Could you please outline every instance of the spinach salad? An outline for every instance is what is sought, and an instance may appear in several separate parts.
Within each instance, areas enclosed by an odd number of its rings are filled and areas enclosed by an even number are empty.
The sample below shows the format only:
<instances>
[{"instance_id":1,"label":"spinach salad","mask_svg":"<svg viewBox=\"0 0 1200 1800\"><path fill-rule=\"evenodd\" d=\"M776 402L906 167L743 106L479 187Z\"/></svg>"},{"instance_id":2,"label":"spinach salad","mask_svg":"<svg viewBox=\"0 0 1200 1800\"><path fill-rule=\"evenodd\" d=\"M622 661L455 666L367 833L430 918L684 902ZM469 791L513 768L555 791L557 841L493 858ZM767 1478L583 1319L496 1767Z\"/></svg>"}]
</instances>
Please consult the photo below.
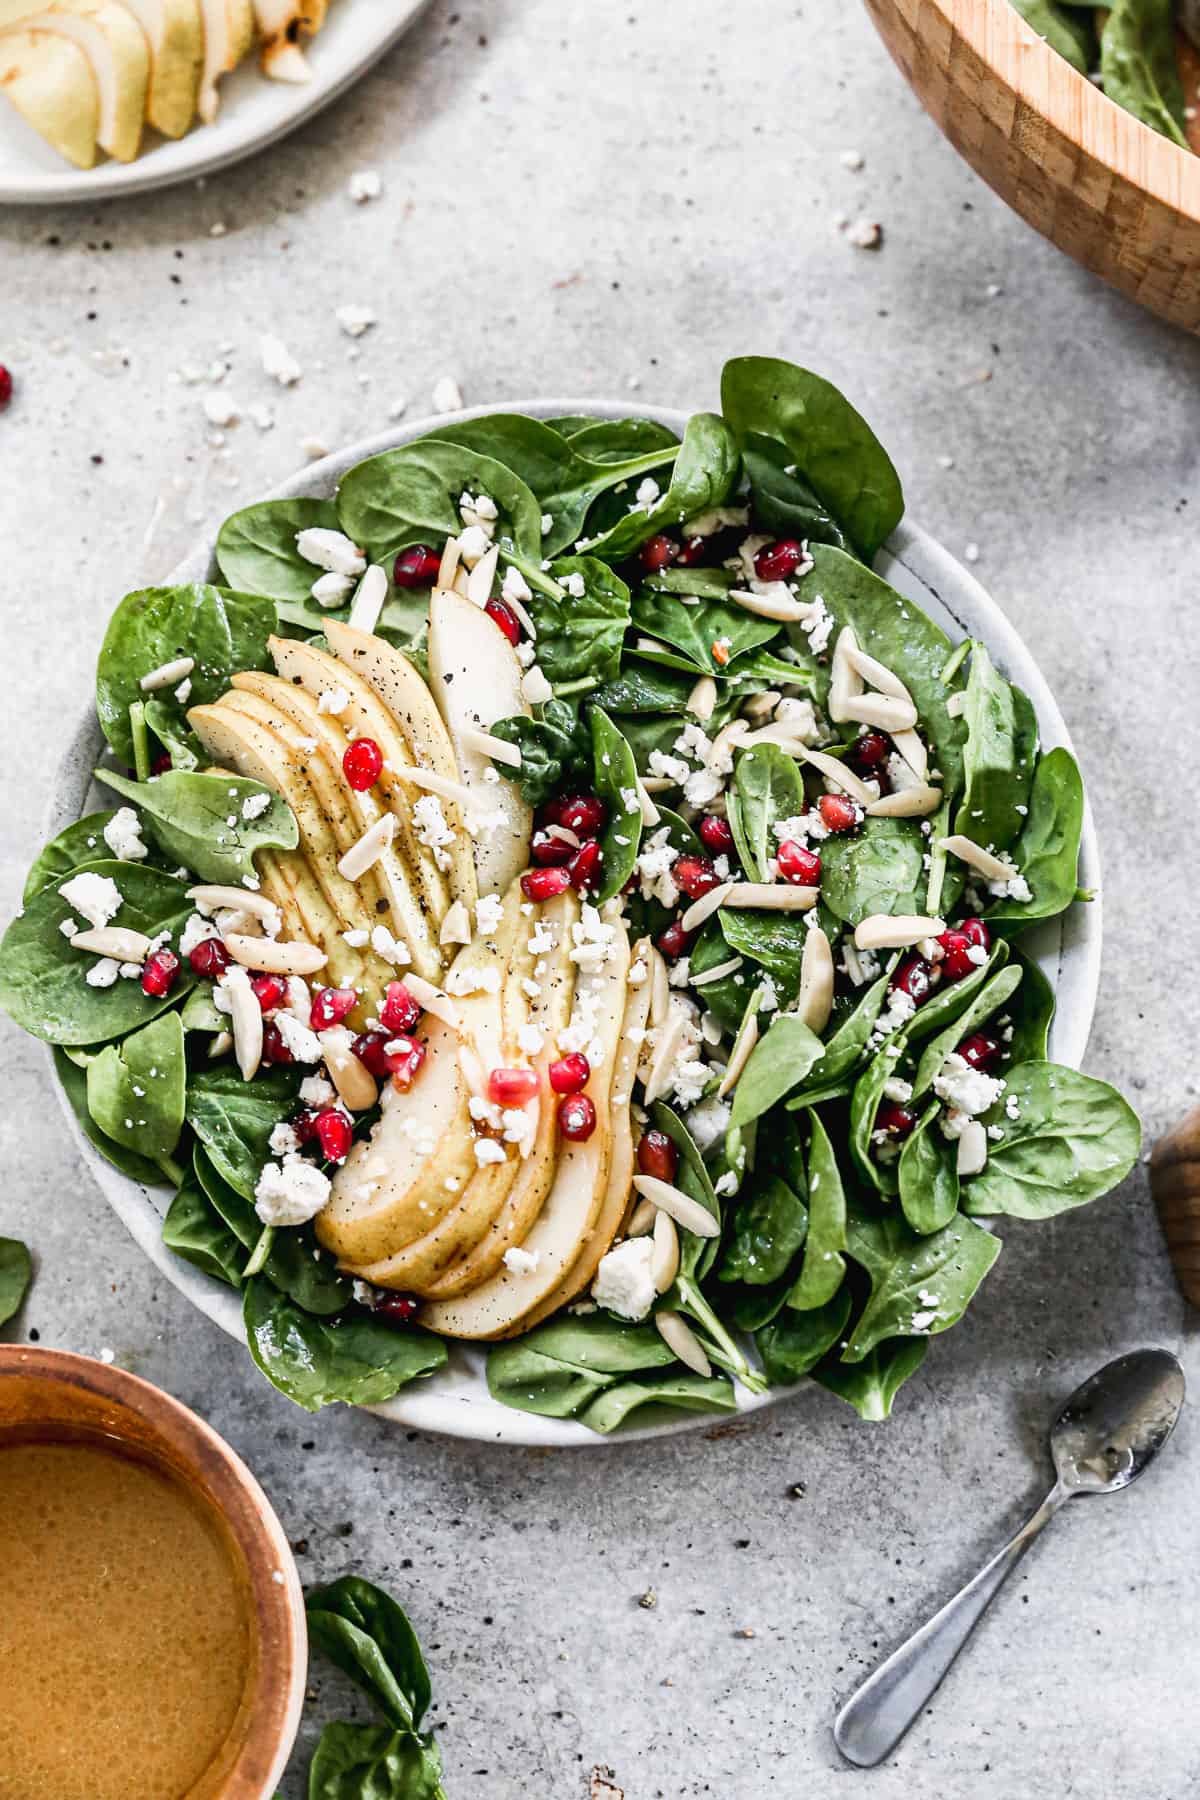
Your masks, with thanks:
<instances>
[{"instance_id":1,"label":"spinach salad","mask_svg":"<svg viewBox=\"0 0 1200 1800\"><path fill-rule=\"evenodd\" d=\"M1095 80L1109 98L1146 125L1184 149L1200 150L1200 4L1195 0L1114 0L1112 7L1096 7L1086 0L1012 0L1013 6L1033 29L1080 73Z\"/></svg>"},{"instance_id":2,"label":"spinach salad","mask_svg":"<svg viewBox=\"0 0 1200 1800\"><path fill-rule=\"evenodd\" d=\"M864 420L829 382L782 361L740 357L723 370L721 412L694 415L681 438L647 418L455 418L350 470L334 499L271 500L236 513L219 531L214 581L135 592L117 606L100 652L96 706L112 758L96 773L108 801L41 850L0 951L0 1003L51 1046L64 1093L92 1146L134 1181L170 1190L162 1231L170 1250L241 1294L250 1353L266 1377L300 1406L380 1402L446 1364L448 1339L486 1344L489 1392L506 1405L611 1432L643 1409L734 1410L737 1383L756 1394L810 1376L871 1419L883 1419L935 1336L958 1322L1000 1253L998 1218L1045 1219L1101 1196L1128 1174L1140 1146L1137 1118L1112 1087L1046 1059L1055 996L1022 938L1075 903L1083 787L1069 751L1040 749L1033 707L976 641L957 644L870 566L904 511L897 471Z\"/></svg>"}]
</instances>

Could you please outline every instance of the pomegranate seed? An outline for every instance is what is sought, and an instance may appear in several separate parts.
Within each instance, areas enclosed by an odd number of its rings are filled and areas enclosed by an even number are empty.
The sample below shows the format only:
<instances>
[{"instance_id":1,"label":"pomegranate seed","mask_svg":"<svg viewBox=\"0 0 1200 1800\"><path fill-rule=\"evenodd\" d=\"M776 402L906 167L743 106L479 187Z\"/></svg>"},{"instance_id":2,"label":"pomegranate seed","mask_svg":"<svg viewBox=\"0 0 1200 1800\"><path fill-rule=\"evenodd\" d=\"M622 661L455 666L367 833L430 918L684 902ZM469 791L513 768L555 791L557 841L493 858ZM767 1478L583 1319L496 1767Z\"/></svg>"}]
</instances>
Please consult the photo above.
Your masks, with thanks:
<instances>
[{"instance_id":1,"label":"pomegranate seed","mask_svg":"<svg viewBox=\"0 0 1200 1800\"><path fill-rule=\"evenodd\" d=\"M417 1028L422 1016L422 1008L403 981L392 981L387 984L385 999L380 1011L381 1027L388 1033L409 1035Z\"/></svg>"},{"instance_id":2,"label":"pomegranate seed","mask_svg":"<svg viewBox=\"0 0 1200 1800\"><path fill-rule=\"evenodd\" d=\"M786 840L778 845L777 858L779 872L788 883L811 886L819 885L821 878L821 860L819 855L792 840Z\"/></svg>"},{"instance_id":3,"label":"pomegranate seed","mask_svg":"<svg viewBox=\"0 0 1200 1800\"><path fill-rule=\"evenodd\" d=\"M569 796L556 796L544 802L535 815L537 825L542 828L552 824L563 824L562 813L563 809L569 802Z\"/></svg>"},{"instance_id":4,"label":"pomegranate seed","mask_svg":"<svg viewBox=\"0 0 1200 1800\"><path fill-rule=\"evenodd\" d=\"M733 853L735 847L733 834L727 819L715 814L704 814L699 823L699 834L706 847L716 855Z\"/></svg>"},{"instance_id":5,"label":"pomegranate seed","mask_svg":"<svg viewBox=\"0 0 1200 1800\"><path fill-rule=\"evenodd\" d=\"M161 775L171 770L173 766L170 754L165 750L160 750L153 758L151 762L151 774L155 776Z\"/></svg>"},{"instance_id":6,"label":"pomegranate seed","mask_svg":"<svg viewBox=\"0 0 1200 1800\"><path fill-rule=\"evenodd\" d=\"M557 805L557 816L554 822L582 837L591 837L601 830L607 821L608 811L604 801L593 795L577 795L563 798Z\"/></svg>"},{"instance_id":7,"label":"pomegranate seed","mask_svg":"<svg viewBox=\"0 0 1200 1800\"><path fill-rule=\"evenodd\" d=\"M381 1081L390 1077L392 1058L384 1047L390 1041L387 1033L379 1031L369 1031L361 1034L353 1040L352 1052L377 1080Z\"/></svg>"},{"instance_id":8,"label":"pomegranate seed","mask_svg":"<svg viewBox=\"0 0 1200 1800\"><path fill-rule=\"evenodd\" d=\"M676 884L690 899L697 900L720 884L712 863L709 859L695 856L679 856L673 866L671 873Z\"/></svg>"},{"instance_id":9,"label":"pomegranate seed","mask_svg":"<svg viewBox=\"0 0 1200 1800\"><path fill-rule=\"evenodd\" d=\"M4 411L11 402L13 391L13 378L9 369L4 365L0 363L0 411Z\"/></svg>"},{"instance_id":10,"label":"pomegranate seed","mask_svg":"<svg viewBox=\"0 0 1200 1800\"><path fill-rule=\"evenodd\" d=\"M971 974L977 966L969 955L972 945L965 932L959 929L951 929L937 939L945 954L939 966L945 978L951 981L958 981Z\"/></svg>"},{"instance_id":11,"label":"pomegranate seed","mask_svg":"<svg viewBox=\"0 0 1200 1800\"><path fill-rule=\"evenodd\" d=\"M263 1025L263 1039L261 1060L265 1064L291 1064L294 1059L292 1053L285 1043L277 1025L268 1018Z\"/></svg>"},{"instance_id":12,"label":"pomegranate seed","mask_svg":"<svg viewBox=\"0 0 1200 1800\"><path fill-rule=\"evenodd\" d=\"M291 1120L291 1127L301 1145L312 1142L316 1135L317 1120L319 1116L318 1111L306 1107Z\"/></svg>"},{"instance_id":13,"label":"pomegranate seed","mask_svg":"<svg viewBox=\"0 0 1200 1800\"><path fill-rule=\"evenodd\" d=\"M399 1293L389 1293L373 1306L372 1313L374 1317L391 1326L406 1327L413 1323L419 1311L420 1301L416 1296Z\"/></svg>"},{"instance_id":14,"label":"pomegranate seed","mask_svg":"<svg viewBox=\"0 0 1200 1800\"><path fill-rule=\"evenodd\" d=\"M677 560L681 567L693 567L703 563L708 547L708 540L702 537L696 536L685 541L680 550Z\"/></svg>"},{"instance_id":15,"label":"pomegranate seed","mask_svg":"<svg viewBox=\"0 0 1200 1800\"><path fill-rule=\"evenodd\" d=\"M523 1107L536 1096L539 1089L538 1073L531 1068L494 1068L488 1075L488 1097L497 1104L506 1107Z\"/></svg>"},{"instance_id":16,"label":"pomegranate seed","mask_svg":"<svg viewBox=\"0 0 1200 1800\"><path fill-rule=\"evenodd\" d=\"M679 1157L675 1144L665 1132L656 1128L652 1128L643 1133L637 1148L637 1160L639 1172L670 1183L674 1182L677 1173Z\"/></svg>"},{"instance_id":17,"label":"pomegranate seed","mask_svg":"<svg viewBox=\"0 0 1200 1800\"><path fill-rule=\"evenodd\" d=\"M892 749L889 739L880 731L865 731L856 739L847 752L847 761L857 769L874 771L885 762Z\"/></svg>"},{"instance_id":18,"label":"pomegranate seed","mask_svg":"<svg viewBox=\"0 0 1200 1800\"><path fill-rule=\"evenodd\" d=\"M929 999L933 991L934 983L931 965L918 955L911 955L898 966L889 983L889 989L904 992L919 1008Z\"/></svg>"},{"instance_id":19,"label":"pomegranate seed","mask_svg":"<svg viewBox=\"0 0 1200 1800\"><path fill-rule=\"evenodd\" d=\"M590 1079L591 1069L587 1056L581 1052L573 1052L551 1064L548 1073L551 1089L561 1095L572 1095L581 1091Z\"/></svg>"},{"instance_id":20,"label":"pomegranate seed","mask_svg":"<svg viewBox=\"0 0 1200 1800\"><path fill-rule=\"evenodd\" d=\"M680 553L680 547L677 541L665 534L656 534L644 542L639 551L639 559L642 567L649 573L657 573L676 561Z\"/></svg>"},{"instance_id":21,"label":"pomegranate seed","mask_svg":"<svg viewBox=\"0 0 1200 1800\"><path fill-rule=\"evenodd\" d=\"M966 937L971 945L981 947L988 951L991 947L991 936L989 928L983 920L977 917L969 917L962 921L958 928Z\"/></svg>"},{"instance_id":22,"label":"pomegranate seed","mask_svg":"<svg viewBox=\"0 0 1200 1800\"><path fill-rule=\"evenodd\" d=\"M519 643L521 635L520 623L516 615L504 601L497 598L487 600L484 610L514 647Z\"/></svg>"},{"instance_id":23,"label":"pomegranate seed","mask_svg":"<svg viewBox=\"0 0 1200 1800\"><path fill-rule=\"evenodd\" d=\"M680 919L676 917L655 940L656 946L668 960L675 961L686 952L691 942L691 934L684 931Z\"/></svg>"},{"instance_id":24,"label":"pomegranate seed","mask_svg":"<svg viewBox=\"0 0 1200 1800\"><path fill-rule=\"evenodd\" d=\"M191 967L197 974L217 980L229 966L232 959L219 938L209 938L202 941L191 949L188 959Z\"/></svg>"},{"instance_id":25,"label":"pomegranate seed","mask_svg":"<svg viewBox=\"0 0 1200 1800\"><path fill-rule=\"evenodd\" d=\"M169 993L179 975L181 964L179 956L170 949L163 948L150 953L142 967L141 984L144 993L151 997L162 997Z\"/></svg>"},{"instance_id":26,"label":"pomegranate seed","mask_svg":"<svg viewBox=\"0 0 1200 1800\"><path fill-rule=\"evenodd\" d=\"M317 1116L315 1123L315 1135L324 1158L328 1161L338 1163L343 1162L348 1154L353 1142L353 1134L351 1122L343 1112L335 1108L322 1110Z\"/></svg>"},{"instance_id":27,"label":"pomegranate seed","mask_svg":"<svg viewBox=\"0 0 1200 1800\"><path fill-rule=\"evenodd\" d=\"M886 1133L890 1137L898 1138L906 1136L913 1130L917 1122L916 1114L904 1106L897 1103L884 1101L876 1112L873 1130Z\"/></svg>"},{"instance_id":28,"label":"pomegranate seed","mask_svg":"<svg viewBox=\"0 0 1200 1800\"><path fill-rule=\"evenodd\" d=\"M580 893L591 891L600 885L602 854L598 840L592 838L582 844L569 863L567 870L571 885Z\"/></svg>"},{"instance_id":29,"label":"pomegranate seed","mask_svg":"<svg viewBox=\"0 0 1200 1800\"><path fill-rule=\"evenodd\" d=\"M539 867L555 867L565 865L571 861L575 854L575 846L566 840L541 833L536 833L532 841L531 854L534 861Z\"/></svg>"},{"instance_id":30,"label":"pomegranate seed","mask_svg":"<svg viewBox=\"0 0 1200 1800\"><path fill-rule=\"evenodd\" d=\"M357 1003L358 993L352 988L327 988L318 989L313 999L311 1013L311 1025L313 1030L318 1033L342 1022Z\"/></svg>"},{"instance_id":31,"label":"pomegranate seed","mask_svg":"<svg viewBox=\"0 0 1200 1800\"><path fill-rule=\"evenodd\" d=\"M378 778L383 768L383 755L378 743L368 737L354 740L343 753L343 768L346 779L352 789L360 792L368 790Z\"/></svg>"},{"instance_id":32,"label":"pomegranate seed","mask_svg":"<svg viewBox=\"0 0 1200 1800\"><path fill-rule=\"evenodd\" d=\"M782 539L763 547L754 558L755 571L758 578L764 581L787 581L806 558L803 544L797 539Z\"/></svg>"},{"instance_id":33,"label":"pomegranate seed","mask_svg":"<svg viewBox=\"0 0 1200 1800\"><path fill-rule=\"evenodd\" d=\"M393 583L397 588L408 589L432 586L436 579L440 568L440 555L428 545L416 544L401 551L395 559L393 571Z\"/></svg>"},{"instance_id":34,"label":"pomegranate seed","mask_svg":"<svg viewBox=\"0 0 1200 1800\"><path fill-rule=\"evenodd\" d=\"M391 1079L393 1087L398 1091L405 1092L412 1086L426 1058L426 1046L421 1040L407 1040L407 1049L389 1053L391 1064Z\"/></svg>"},{"instance_id":35,"label":"pomegranate seed","mask_svg":"<svg viewBox=\"0 0 1200 1800\"><path fill-rule=\"evenodd\" d=\"M596 1109L590 1097L581 1093L561 1098L557 1112L559 1128L563 1136L573 1142L583 1142L590 1138L596 1128L597 1120Z\"/></svg>"},{"instance_id":36,"label":"pomegranate seed","mask_svg":"<svg viewBox=\"0 0 1200 1800\"><path fill-rule=\"evenodd\" d=\"M520 877L522 891L527 899L536 902L544 902L565 892L572 884L567 869L559 867L544 867L529 871Z\"/></svg>"},{"instance_id":37,"label":"pomegranate seed","mask_svg":"<svg viewBox=\"0 0 1200 1800\"><path fill-rule=\"evenodd\" d=\"M981 1031L970 1035L959 1044L957 1052L971 1068L978 1070L986 1069L998 1059L1001 1053L1001 1043L990 1033Z\"/></svg>"},{"instance_id":38,"label":"pomegranate seed","mask_svg":"<svg viewBox=\"0 0 1200 1800\"><path fill-rule=\"evenodd\" d=\"M859 815L852 801L846 795L826 793L820 796L818 803L818 811L823 822L831 833L838 834L854 829L859 821Z\"/></svg>"},{"instance_id":39,"label":"pomegranate seed","mask_svg":"<svg viewBox=\"0 0 1200 1800\"><path fill-rule=\"evenodd\" d=\"M268 1014L278 1009L287 999L287 986L283 978L277 975L260 974L252 977L250 985L263 1013Z\"/></svg>"}]
</instances>

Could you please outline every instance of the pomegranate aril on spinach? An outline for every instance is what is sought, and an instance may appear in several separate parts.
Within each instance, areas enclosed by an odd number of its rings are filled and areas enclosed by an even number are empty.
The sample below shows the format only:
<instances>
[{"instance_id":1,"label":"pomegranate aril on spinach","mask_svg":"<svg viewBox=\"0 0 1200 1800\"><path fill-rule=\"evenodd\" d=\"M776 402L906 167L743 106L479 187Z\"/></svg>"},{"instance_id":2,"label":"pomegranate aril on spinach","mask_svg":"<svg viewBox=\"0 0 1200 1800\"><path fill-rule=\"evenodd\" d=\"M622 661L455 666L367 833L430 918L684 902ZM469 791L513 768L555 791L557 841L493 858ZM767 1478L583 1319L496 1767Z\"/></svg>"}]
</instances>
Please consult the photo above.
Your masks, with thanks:
<instances>
[{"instance_id":1,"label":"pomegranate aril on spinach","mask_svg":"<svg viewBox=\"0 0 1200 1800\"><path fill-rule=\"evenodd\" d=\"M692 940L690 934L684 930L680 919L676 918L669 923L655 940L656 947L670 961L678 960L687 950Z\"/></svg>"},{"instance_id":2,"label":"pomegranate aril on spinach","mask_svg":"<svg viewBox=\"0 0 1200 1800\"><path fill-rule=\"evenodd\" d=\"M642 1135L637 1146L637 1162L639 1173L673 1184L678 1170L679 1154L675 1144L665 1132L657 1128L649 1128Z\"/></svg>"},{"instance_id":3,"label":"pomegranate aril on spinach","mask_svg":"<svg viewBox=\"0 0 1200 1800\"><path fill-rule=\"evenodd\" d=\"M641 567L644 571L651 574L660 572L678 560L680 547L676 540L665 534L656 534L645 541L638 552Z\"/></svg>"},{"instance_id":4,"label":"pomegranate aril on spinach","mask_svg":"<svg viewBox=\"0 0 1200 1800\"><path fill-rule=\"evenodd\" d=\"M399 589L411 589L432 586L436 580L440 567L441 558L438 552L428 545L416 544L401 551L396 557L393 568L393 584Z\"/></svg>"},{"instance_id":5,"label":"pomegranate aril on spinach","mask_svg":"<svg viewBox=\"0 0 1200 1800\"><path fill-rule=\"evenodd\" d=\"M788 581L805 560L805 551L802 543L796 539L782 539L763 547L754 558L755 573L760 581Z\"/></svg>"},{"instance_id":6,"label":"pomegranate aril on spinach","mask_svg":"<svg viewBox=\"0 0 1200 1800\"><path fill-rule=\"evenodd\" d=\"M187 958L193 971L201 976L217 980L231 964L232 958L220 938L206 938L192 947Z\"/></svg>"},{"instance_id":7,"label":"pomegranate aril on spinach","mask_svg":"<svg viewBox=\"0 0 1200 1800\"><path fill-rule=\"evenodd\" d=\"M162 948L150 953L142 967L141 984L143 991L149 996L155 998L163 997L170 992L179 976L181 965L179 956L170 949Z\"/></svg>"},{"instance_id":8,"label":"pomegranate aril on spinach","mask_svg":"<svg viewBox=\"0 0 1200 1800\"><path fill-rule=\"evenodd\" d=\"M698 900L721 883L711 860L693 855L678 856L670 871L678 888L691 900Z\"/></svg>"},{"instance_id":9,"label":"pomegranate aril on spinach","mask_svg":"<svg viewBox=\"0 0 1200 1800\"><path fill-rule=\"evenodd\" d=\"M876 1112L874 1122L874 1132L880 1132L892 1139L902 1139L911 1133L917 1124L917 1115L903 1104L885 1100L880 1105Z\"/></svg>"},{"instance_id":10,"label":"pomegranate aril on spinach","mask_svg":"<svg viewBox=\"0 0 1200 1800\"><path fill-rule=\"evenodd\" d=\"M518 618L509 606L501 599L494 598L487 601L484 610L511 644L515 646L520 642L521 630Z\"/></svg>"},{"instance_id":11,"label":"pomegranate aril on spinach","mask_svg":"<svg viewBox=\"0 0 1200 1800\"><path fill-rule=\"evenodd\" d=\"M776 859L780 875L790 884L805 886L818 886L821 879L821 860L818 854L792 840L786 840L778 845Z\"/></svg>"},{"instance_id":12,"label":"pomegranate aril on spinach","mask_svg":"<svg viewBox=\"0 0 1200 1800\"><path fill-rule=\"evenodd\" d=\"M906 958L898 965L889 982L889 989L904 993L919 1008L930 998L935 984L932 966L923 958L915 954Z\"/></svg>"},{"instance_id":13,"label":"pomegranate aril on spinach","mask_svg":"<svg viewBox=\"0 0 1200 1800\"><path fill-rule=\"evenodd\" d=\"M979 1070L987 1070L1000 1058L1002 1048L1000 1041L991 1032L980 1031L971 1034L958 1045L957 1052L970 1067Z\"/></svg>"},{"instance_id":14,"label":"pomegranate aril on spinach","mask_svg":"<svg viewBox=\"0 0 1200 1800\"><path fill-rule=\"evenodd\" d=\"M281 976L270 974L259 974L251 978L250 986L262 1012L268 1014L275 1011L284 1004L287 998L287 984Z\"/></svg>"},{"instance_id":15,"label":"pomegranate aril on spinach","mask_svg":"<svg viewBox=\"0 0 1200 1800\"><path fill-rule=\"evenodd\" d=\"M829 832L836 835L854 830L859 823L860 815L853 801L843 794L825 793L818 799L818 814Z\"/></svg>"},{"instance_id":16,"label":"pomegranate aril on spinach","mask_svg":"<svg viewBox=\"0 0 1200 1800\"><path fill-rule=\"evenodd\" d=\"M735 848L733 833L727 819L716 814L705 814L699 822L698 831L703 843L715 855L732 855Z\"/></svg>"},{"instance_id":17,"label":"pomegranate aril on spinach","mask_svg":"<svg viewBox=\"0 0 1200 1800\"><path fill-rule=\"evenodd\" d=\"M603 828L607 820L607 806L599 797L591 794L581 794L562 798L557 804L555 817L552 822L572 831L581 838L593 836Z\"/></svg>"}]
</instances>

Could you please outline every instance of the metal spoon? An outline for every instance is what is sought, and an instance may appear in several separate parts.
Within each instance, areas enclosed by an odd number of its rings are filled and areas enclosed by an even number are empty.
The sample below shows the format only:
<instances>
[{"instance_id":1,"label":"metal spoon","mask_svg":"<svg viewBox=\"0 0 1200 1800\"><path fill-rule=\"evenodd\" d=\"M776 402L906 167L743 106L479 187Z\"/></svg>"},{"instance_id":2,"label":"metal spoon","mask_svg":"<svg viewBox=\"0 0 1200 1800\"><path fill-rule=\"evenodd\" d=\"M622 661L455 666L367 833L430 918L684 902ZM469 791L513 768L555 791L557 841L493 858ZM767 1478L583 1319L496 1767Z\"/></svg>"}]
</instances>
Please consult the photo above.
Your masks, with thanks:
<instances>
[{"instance_id":1,"label":"metal spoon","mask_svg":"<svg viewBox=\"0 0 1200 1800\"><path fill-rule=\"evenodd\" d=\"M1143 1349L1118 1358L1095 1373L1072 1394L1053 1425L1049 1440L1058 1480L1044 1502L1013 1538L958 1594L872 1673L837 1715L834 1740L844 1756L857 1766L874 1766L885 1758L927 1704L997 1591L1050 1519L1066 1501L1080 1495L1112 1494L1126 1487L1142 1473L1171 1435L1185 1398L1185 1379L1177 1357L1162 1349Z\"/></svg>"}]
</instances>

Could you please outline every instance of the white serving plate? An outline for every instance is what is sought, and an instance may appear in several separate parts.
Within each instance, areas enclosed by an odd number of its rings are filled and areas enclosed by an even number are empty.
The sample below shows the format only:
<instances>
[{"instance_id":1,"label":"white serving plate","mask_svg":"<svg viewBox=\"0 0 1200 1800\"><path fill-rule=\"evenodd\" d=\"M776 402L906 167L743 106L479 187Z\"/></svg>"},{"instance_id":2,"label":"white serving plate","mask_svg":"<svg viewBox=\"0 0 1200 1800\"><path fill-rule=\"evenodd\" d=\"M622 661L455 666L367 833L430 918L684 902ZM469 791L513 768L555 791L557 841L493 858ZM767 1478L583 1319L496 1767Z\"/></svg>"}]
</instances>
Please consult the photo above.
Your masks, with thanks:
<instances>
[{"instance_id":1,"label":"white serving plate","mask_svg":"<svg viewBox=\"0 0 1200 1800\"><path fill-rule=\"evenodd\" d=\"M92 170L80 170L65 161L19 115L7 101L0 100L0 203L31 205L92 200L142 192L212 173L275 141L340 96L398 39L427 6L430 0L333 0L325 27L306 46L313 79L299 86L270 80L259 73L256 51L220 83L221 108L213 125L195 125L183 139L169 140L148 129L142 154L131 164L102 159Z\"/></svg>"},{"instance_id":2,"label":"white serving plate","mask_svg":"<svg viewBox=\"0 0 1200 1800\"><path fill-rule=\"evenodd\" d=\"M920 527L904 520L876 559L876 571L930 614L956 642L966 636L983 640L1002 671L1028 693L1036 711L1043 746L1072 745L1063 717L1028 648L976 579ZM476 1440L538 1446L598 1446L607 1441L579 1424L515 1411L492 1399L486 1388L483 1351L451 1343L449 1367L372 1410L407 1427ZM1102 930L1099 899L1035 928L1023 942L1057 991L1058 1007L1049 1037L1053 1059L1078 1068L1086 1049L1099 982ZM85 1139L54 1081L76 1147L110 1203L154 1265L202 1311L233 1336L244 1340L240 1301L232 1291L168 1251L161 1241L161 1221L169 1197L165 1188L146 1189L108 1164ZM45 827L47 840L79 817L88 803L91 773L105 746L90 701L58 772ZM305 468L265 498L329 497L348 469L367 457L412 440L448 420L444 416L395 427ZM493 411L516 411L543 418L582 412L616 420L634 410L682 433L688 415L678 411L570 398L474 408L455 416L472 419ZM169 583L215 579L214 530L168 578ZM1098 890L1100 875L1098 850L1091 810L1085 805L1080 862L1080 884ZM718 1415L696 1413L621 1432L626 1440L711 1427ZM796 1388L754 1396L738 1388L739 1412L755 1411Z\"/></svg>"}]
</instances>

